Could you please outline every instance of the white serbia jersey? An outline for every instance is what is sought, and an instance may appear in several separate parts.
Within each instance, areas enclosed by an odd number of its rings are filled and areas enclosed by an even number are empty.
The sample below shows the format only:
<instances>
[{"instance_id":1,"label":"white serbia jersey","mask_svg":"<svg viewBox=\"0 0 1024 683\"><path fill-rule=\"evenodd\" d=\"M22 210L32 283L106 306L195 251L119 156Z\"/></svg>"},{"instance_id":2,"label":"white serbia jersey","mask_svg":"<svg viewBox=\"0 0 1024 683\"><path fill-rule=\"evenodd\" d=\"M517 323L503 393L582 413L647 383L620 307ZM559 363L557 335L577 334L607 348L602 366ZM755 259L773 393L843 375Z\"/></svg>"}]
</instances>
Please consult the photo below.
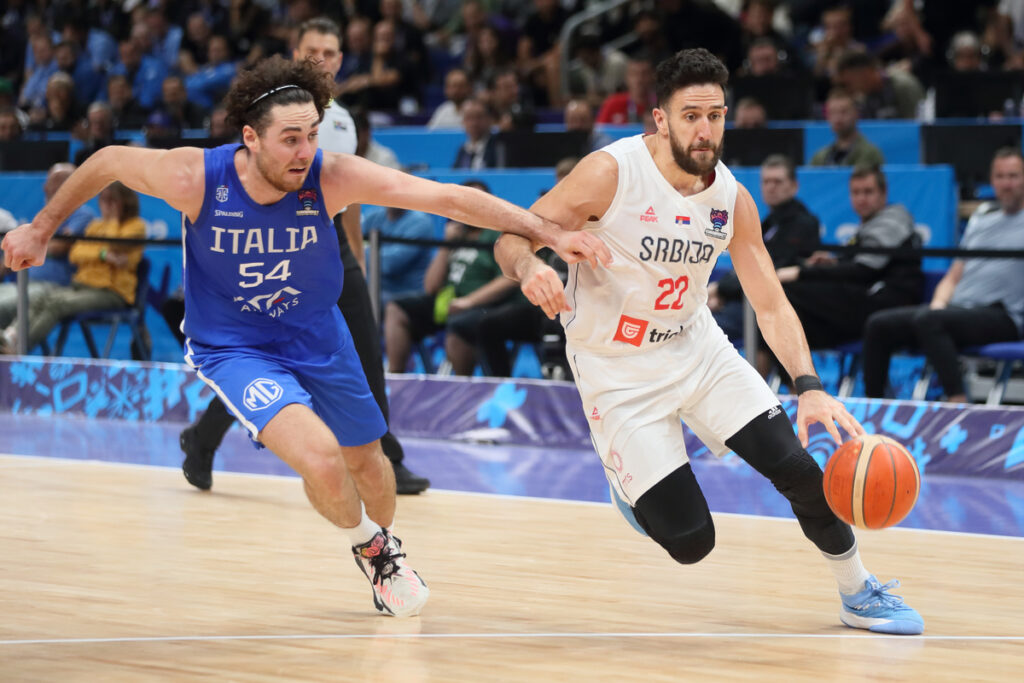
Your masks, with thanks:
<instances>
[{"instance_id":1,"label":"white serbia jersey","mask_svg":"<svg viewBox=\"0 0 1024 683\"><path fill-rule=\"evenodd\" d=\"M349 112L336 101L332 100L326 110L318 131L319 146L327 152L351 154L355 154L357 143L357 136L354 122Z\"/></svg>"},{"instance_id":2,"label":"white serbia jersey","mask_svg":"<svg viewBox=\"0 0 1024 683\"><path fill-rule=\"evenodd\" d=\"M586 229L603 240L613 255L612 266L593 268L585 262L572 265L565 291L572 312L561 314L570 348L598 355L626 355L657 347L683 331L707 302L707 283L718 257L732 239L737 182L724 163L718 162L712 184L699 193L684 198L659 171L641 135L622 139L601 149L614 157L618 164L618 187L607 212L596 222L588 223Z\"/></svg>"}]
</instances>

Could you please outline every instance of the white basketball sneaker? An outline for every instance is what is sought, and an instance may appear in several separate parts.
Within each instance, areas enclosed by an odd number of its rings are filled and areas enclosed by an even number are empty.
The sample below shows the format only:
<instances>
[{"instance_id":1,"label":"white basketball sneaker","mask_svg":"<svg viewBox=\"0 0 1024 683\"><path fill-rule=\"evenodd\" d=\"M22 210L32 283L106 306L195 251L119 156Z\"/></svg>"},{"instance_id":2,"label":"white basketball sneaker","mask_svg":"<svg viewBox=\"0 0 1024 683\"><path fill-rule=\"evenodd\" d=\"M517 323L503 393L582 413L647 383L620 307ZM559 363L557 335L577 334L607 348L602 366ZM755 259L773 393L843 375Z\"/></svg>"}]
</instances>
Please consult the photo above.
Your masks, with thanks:
<instances>
[{"instance_id":1,"label":"white basketball sneaker","mask_svg":"<svg viewBox=\"0 0 1024 683\"><path fill-rule=\"evenodd\" d=\"M372 587L375 607L382 614L399 617L413 616L418 615L429 597L429 589L416 572L406 565L405 560L406 555L401 551L401 541L383 529L366 543L351 548L357 564L370 581Z\"/></svg>"}]
</instances>

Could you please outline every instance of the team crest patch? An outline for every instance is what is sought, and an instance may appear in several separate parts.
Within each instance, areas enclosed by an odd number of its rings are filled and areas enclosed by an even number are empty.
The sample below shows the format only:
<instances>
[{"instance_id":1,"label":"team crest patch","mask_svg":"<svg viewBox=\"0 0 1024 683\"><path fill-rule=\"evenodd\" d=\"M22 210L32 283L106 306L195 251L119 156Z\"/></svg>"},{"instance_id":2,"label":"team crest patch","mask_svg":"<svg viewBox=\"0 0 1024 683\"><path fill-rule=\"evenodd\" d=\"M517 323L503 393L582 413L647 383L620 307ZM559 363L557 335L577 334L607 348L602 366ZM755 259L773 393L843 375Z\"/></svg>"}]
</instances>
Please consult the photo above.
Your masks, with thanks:
<instances>
[{"instance_id":1,"label":"team crest patch","mask_svg":"<svg viewBox=\"0 0 1024 683\"><path fill-rule=\"evenodd\" d=\"M217 201L222 203L228 201L228 187L225 185L221 185L216 188L215 193L215 198Z\"/></svg>"},{"instance_id":2,"label":"team crest patch","mask_svg":"<svg viewBox=\"0 0 1024 683\"><path fill-rule=\"evenodd\" d=\"M313 208L317 201L318 196L316 190L307 188L299 191L298 194L298 198L303 207L303 209L297 211L295 215L319 215L319 210Z\"/></svg>"},{"instance_id":3,"label":"team crest patch","mask_svg":"<svg viewBox=\"0 0 1024 683\"><path fill-rule=\"evenodd\" d=\"M729 219L728 211L723 209L718 209L712 208L710 211L710 221L712 227L704 231L707 236L719 239L725 239L726 235L724 229Z\"/></svg>"}]
</instances>

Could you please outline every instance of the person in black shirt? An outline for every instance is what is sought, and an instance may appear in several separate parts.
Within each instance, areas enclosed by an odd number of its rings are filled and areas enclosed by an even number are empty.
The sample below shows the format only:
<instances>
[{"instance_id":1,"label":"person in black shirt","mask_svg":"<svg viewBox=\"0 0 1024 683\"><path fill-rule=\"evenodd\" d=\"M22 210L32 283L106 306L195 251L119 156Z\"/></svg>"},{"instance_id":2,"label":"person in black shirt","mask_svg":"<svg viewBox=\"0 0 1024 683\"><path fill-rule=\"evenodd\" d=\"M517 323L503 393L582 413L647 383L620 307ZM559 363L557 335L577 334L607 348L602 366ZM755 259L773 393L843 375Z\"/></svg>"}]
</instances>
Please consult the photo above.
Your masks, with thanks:
<instances>
[{"instance_id":1,"label":"person in black shirt","mask_svg":"<svg viewBox=\"0 0 1024 683\"><path fill-rule=\"evenodd\" d=\"M761 224L764 242L776 268L797 265L816 251L820 244L820 222L796 196L799 187L793 161L786 156L776 154L766 158L761 167L761 194L770 211ZM718 324L734 343L743 340L743 317L742 292L739 281L734 271L730 271L708 287L708 303Z\"/></svg>"}]
</instances>

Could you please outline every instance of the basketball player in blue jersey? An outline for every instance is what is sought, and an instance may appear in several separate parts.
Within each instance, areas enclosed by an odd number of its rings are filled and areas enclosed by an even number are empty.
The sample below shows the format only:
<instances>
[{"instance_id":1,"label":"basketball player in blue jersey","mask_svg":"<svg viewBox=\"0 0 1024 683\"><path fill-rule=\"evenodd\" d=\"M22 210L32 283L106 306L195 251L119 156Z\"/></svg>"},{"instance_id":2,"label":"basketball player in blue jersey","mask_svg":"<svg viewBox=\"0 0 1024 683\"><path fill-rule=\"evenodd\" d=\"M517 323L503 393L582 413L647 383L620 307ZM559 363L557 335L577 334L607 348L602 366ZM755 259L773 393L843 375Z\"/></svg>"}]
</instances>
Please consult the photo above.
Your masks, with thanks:
<instances>
[{"instance_id":1,"label":"basketball player in blue jersey","mask_svg":"<svg viewBox=\"0 0 1024 683\"><path fill-rule=\"evenodd\" d=\"M361 230L359 205L351 205L334 218L344 270L344 285L338 305L350 329L355 347L372 393L387 423L389 410L377 322L374 318L364 274L365 269ZM182 468L187 481L201 490L211 489L214 454L235 419L216 395L200 418L180 434L180 445L186 456ZM314 18L303 23L299 29L293 60L309 59L334 79L342 63L340 28L328 18ZM350 113L333 99L326 109L318 132L319 146L323 151L355 154L357 141L356 128ZM402 494L417 494L429 487L429 479L414 475L404 464L404 453L401 443L388 429L381 437L382 450L394 468L397 493Z\"/></svg>"},{"instance_id":2,"label":"basketball player in blue jersey","mask_svg":"<svg viewBox=\"0 0 1024 683\"><path fill-rule=\"evenodd\" d=\"M696 563L711 551L716 540L711 514L686 455L680 419L718 456L732 450L772 482L789 501L805 535L822 551L838 582L842 605L840 619L849 626L898 635L923 632L921 617L863 567L852 530L835 516L824 499L821 470L806 450L808 424L820 421L838 443L837 423L853 436L864 430L842 405L822 390L800 323L784 294L762 239L757 206L720 159L724 131L726 67L705 49L681 51L658 66L654 135L622 139L584 158L555 188L535 203L532 210L566 227L599 235L614 256L608 268L576 263L564 288L556 272L533 255L538 246L521 237L503 235L495 253L507 275L520 281L523 292L550 317L560 313L567 340L566 352L614 498L623 514L682 564ZM792 376L798 396L798 438L774 394L731 345L707 308L707 284L716 259L726 246L766 341Z\"/></svg>"},{"instance_id":3,"label":"basketball player in blue jersey","mask_svg":"<svg viewBox=\"0 0 1024 683\"><path fill-rule=\"evenodd\" d=\"M336 304L343 285L338 243L331 217L351 203L367 203L425 211L486 228L511 231L552 248L570 262L611 258L599 239L585 233L563 231L553 223L478 190L421 179L348 155L321 152L317 147L317 131L331 92L330 78L313 63L271 58L239 76L224 100L231 120L242 132L243 145L161 150L114 146L98 151L72 175L32 221L7 234L3 242L5 264L15 270L44 263L47 243L58 225L75 209L115 179L136 190L162 199L183 213L186 360L248 430L253 439L282 458L302 477L309 501L324 517L347 532L357 564L371 582L376 609L385 615L408 616L419 614L429 594L427 586L407 564L400 541L389 532L395 513L395 480L378 440L387 427L367 385L347 327Z\"/></svg>"}]
</instances>

